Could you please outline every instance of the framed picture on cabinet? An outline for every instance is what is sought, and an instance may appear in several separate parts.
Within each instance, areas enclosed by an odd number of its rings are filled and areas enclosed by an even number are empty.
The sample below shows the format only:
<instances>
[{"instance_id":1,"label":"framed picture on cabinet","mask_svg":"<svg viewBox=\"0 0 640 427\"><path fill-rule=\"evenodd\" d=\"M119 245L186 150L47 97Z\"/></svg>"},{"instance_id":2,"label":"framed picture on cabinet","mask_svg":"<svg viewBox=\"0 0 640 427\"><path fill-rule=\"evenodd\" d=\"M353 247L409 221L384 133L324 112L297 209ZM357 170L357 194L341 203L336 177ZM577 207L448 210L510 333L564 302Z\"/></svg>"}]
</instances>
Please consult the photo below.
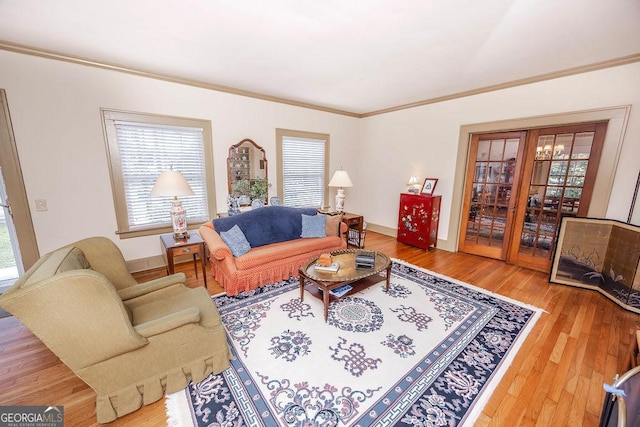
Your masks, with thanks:
<instances>
[{"instance_id":1,"label":"framed picture on cabinet","mask_svg":"<svg viewBox=\"0 0 640 427\"><path fill-rule=\"evenodd\" d=\"M431 195L433 195L438 179L436 178L426 178L424 181L421 191L422 194Z\"/></svg>"}]
</instances>

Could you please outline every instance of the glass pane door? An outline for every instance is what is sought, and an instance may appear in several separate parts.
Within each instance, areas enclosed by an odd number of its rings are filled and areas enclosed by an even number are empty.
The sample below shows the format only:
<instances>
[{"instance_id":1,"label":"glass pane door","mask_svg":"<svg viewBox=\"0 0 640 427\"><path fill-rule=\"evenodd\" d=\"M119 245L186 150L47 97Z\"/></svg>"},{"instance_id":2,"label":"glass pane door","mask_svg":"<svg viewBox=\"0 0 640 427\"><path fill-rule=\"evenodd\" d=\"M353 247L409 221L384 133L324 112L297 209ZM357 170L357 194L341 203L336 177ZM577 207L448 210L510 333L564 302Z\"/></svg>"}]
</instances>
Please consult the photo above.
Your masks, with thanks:
<instances>
[{"instance_id":1,"label":"glass pane door","mask_svg":"<svg viewBox=\"0 0 640 427\"><path fill-rule=\"evenodd\" d=\"M537 140L536 153L528 193L527 205L520 242L519 253L535 257L551 259L561 215L577 215L579 211L595 132L586 132L540 135Z\"/></svg>"},{"instance_id":2,"label":"glass pane door","mask_svg":"<svg viewBox=\"0 0 640 427\"><path fill-rule=\"evenodd\" d=\"M484 135L474 136L471 155L473 160L467 175L465 210L466 225L464 227L460 242L460 250L471 253L501 259L506 259L506 242L508 242L512 227L511 223L515 204L514 198L517 193L517 181L519 165L525 133L518 133Z\"/></svg>"},{"instance_id":3,"label":"glass pane door","mask_svg":"<svg viewBox=\"0 0 640 427\"><path fill-rule=\"evenodd\" d=\"M565 126L543 129L534 129L518 132L473 135L470 146L459 245L460 251L504 260L508 262L542 271L549 271L561 215L587 216L607 126L605 122Z\"/></svg>"}]
</instances>

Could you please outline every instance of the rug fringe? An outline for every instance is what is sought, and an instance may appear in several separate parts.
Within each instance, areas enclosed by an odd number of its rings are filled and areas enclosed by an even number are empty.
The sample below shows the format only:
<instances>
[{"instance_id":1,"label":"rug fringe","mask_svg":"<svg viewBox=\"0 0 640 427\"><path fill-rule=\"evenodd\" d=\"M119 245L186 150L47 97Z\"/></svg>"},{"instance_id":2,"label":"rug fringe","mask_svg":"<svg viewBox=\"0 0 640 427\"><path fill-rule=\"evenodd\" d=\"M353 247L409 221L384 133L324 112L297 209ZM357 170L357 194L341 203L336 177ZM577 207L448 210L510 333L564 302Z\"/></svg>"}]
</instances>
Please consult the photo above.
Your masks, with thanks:
<instances>
[{"instance_id":1,"label":"rug fringe","mask_svg":"<svg viewBox=\"0 0 640 427\"><path fill-rule=\"evenodd\" d=\"M190 427L197 425L190 415L191 413L191 409L188 400L187 392L188 388L187 389L166 395L165 404L167 419L167 427Z\"/></svg>"},{"instance_id":2,"label":"rug fringe","mask_svg":"<svg viewBox=\"0 0 640 427\"><path fill-rule=\"evenodd\" d=\"M217 297L224 296L226 295L226 292L224 291L221 292L210 296L212 297L210 298L214 298L213 299Z\"/></svg>"}]
</instances>

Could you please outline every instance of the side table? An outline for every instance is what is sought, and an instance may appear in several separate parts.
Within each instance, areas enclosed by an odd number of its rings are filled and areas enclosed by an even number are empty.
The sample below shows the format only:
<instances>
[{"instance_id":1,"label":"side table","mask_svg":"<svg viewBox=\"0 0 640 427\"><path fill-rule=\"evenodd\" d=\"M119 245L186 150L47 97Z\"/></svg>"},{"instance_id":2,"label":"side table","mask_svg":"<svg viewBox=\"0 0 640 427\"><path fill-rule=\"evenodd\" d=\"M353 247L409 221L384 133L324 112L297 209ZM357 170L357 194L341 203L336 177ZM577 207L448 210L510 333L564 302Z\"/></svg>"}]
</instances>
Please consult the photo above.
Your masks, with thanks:
<instances>
[{"instance_id":1,"label":"side table","mask_svg":"<svg viewBox=\"0 0 640 427\"><path fill-rule=\"evenodd\" d=\"M176 239L173 234L166 234L160 236L163 248L165 249L167 261L167 270L168 274L175 274L174 258L183 255L193 255L194 268L196 277L198 277L198 271L196 259L196 254L200 257L205 288L208 288L206 270L206 264L205 243L198 233L189 231L189 237L182 239Z\"/></svg>"},{"instance_id":2,"label":"side table","mask_svg":"<svg viewBox=\"0 0 640 427\"><path fill-rule=\"evenodd\" d=\"M357 246L358 248L362 248L362 244L364 224L364 219L362 215L360 215L344 212L342 217L342 221L346 224L349 229L358 230L358 244L352 246ZM349 230L347 230L347 246L349 246L349 241L348 236Z\"/></svg>"}]
</instances>

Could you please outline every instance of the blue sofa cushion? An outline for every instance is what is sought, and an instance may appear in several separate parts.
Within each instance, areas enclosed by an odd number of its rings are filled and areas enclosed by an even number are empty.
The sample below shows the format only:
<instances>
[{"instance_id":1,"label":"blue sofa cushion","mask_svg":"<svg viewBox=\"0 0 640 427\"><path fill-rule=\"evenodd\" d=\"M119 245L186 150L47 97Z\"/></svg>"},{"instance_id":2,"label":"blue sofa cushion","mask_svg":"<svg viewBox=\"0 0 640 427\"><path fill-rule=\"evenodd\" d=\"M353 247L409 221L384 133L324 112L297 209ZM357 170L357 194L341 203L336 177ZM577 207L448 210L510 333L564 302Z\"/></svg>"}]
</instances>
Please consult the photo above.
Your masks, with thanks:
<instances>
[{"instance_id":1,"label":"blue sofa cushion","mask_svg":"<svg viewBox=\"0 0 640 427\"><path fill-rule=\"evenodd\" d=\"M318 211L314 208L295 208L283 206L266 206L266 207L223 218L217 218L213 220L214 229L219 233L230 230L235 224L242 230L251 247L257 247L280 242L292 240L300 238L302 231L302 214L309 215L316 215Z\"/></svg>"},{"instance_id":2,"label":"blue sofa cushion","mask_svg":"<svg viewBox=\"0 0 640 427\"><path fill-rule=\"evenodd\" d=\"M308 215L302 214L302 231L300 237L303 238L315 238L326 237L326 215Z\"/></svg>"},{"instance_id":3,"label":"blue sofa cushion","mask_svg":"<svg viewBox=\"0 0 640 427\"><path fill-rule=\"evenodd\" d=\"M250 245L242 231L236 224L232 228L227 231L221 232L219 233L221 238L230 249L234 257L238 257L245 254L251 249Z\"/></svg>"}]
</instances>

